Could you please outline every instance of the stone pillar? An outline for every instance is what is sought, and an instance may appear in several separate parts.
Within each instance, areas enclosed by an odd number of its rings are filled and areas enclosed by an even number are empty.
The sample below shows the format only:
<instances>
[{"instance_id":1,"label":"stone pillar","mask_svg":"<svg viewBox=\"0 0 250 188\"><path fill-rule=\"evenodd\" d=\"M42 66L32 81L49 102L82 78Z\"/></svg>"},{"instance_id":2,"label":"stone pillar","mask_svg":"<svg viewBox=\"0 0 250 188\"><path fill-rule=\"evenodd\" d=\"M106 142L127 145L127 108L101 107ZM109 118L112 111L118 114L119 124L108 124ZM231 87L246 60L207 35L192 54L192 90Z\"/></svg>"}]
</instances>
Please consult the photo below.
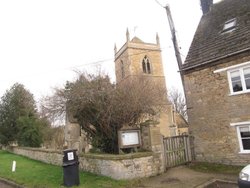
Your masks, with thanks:
<instances>
[{"instance_id":1,"label":"stone pillar","mask_svg":"<svg viewBox=\"0 0 250 188\"><path fill-rule=\"evenodd\" d=\"M89 148L88 140L87 139L86 135L85 135L83 130L81 130L81 128L79 124L75 123L69 123L69 121L65 127L65 144L67 148L73 149L77 149L79 153L85 152L84 153L88 152Z\"/></svg>"},{"instance_id":2,"label":"stone pillar","mask_svg":"<svg viewBox=\"0 0 250 188\"><path fill-rule=\"evenodd\" d=\"M143 125L145 126L141 126L141 130L142 144L143 149L149 150L153 152L154 154L154 159L155 167L159 173L163 173L165 169L164 156L163 137L160 132L160 128L154 125Z\"/></svg>"}]
</instances>

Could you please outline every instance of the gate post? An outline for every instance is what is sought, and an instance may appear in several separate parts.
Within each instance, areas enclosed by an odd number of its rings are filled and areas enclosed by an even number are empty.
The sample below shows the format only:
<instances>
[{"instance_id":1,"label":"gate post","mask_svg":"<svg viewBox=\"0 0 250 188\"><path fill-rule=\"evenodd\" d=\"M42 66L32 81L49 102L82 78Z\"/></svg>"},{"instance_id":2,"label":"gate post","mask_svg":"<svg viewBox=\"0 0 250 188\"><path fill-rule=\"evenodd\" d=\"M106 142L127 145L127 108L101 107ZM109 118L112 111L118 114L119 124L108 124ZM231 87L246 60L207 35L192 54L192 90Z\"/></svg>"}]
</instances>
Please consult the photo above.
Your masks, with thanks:
<instances>
[{"instance_id":1,"label":"gate post","mask_svg":"<svg viewBox=\"0 0 250 188\"><path fill-rule=\"evenodd\" d=\"M185 142L185 145L187 158L187 162L191 162L192 161L191 150L190 141L190 137L187 135L186 134L184 138Z\"/></svg>"},{"instance_id":2,"label":"gate post","mask_svg":"<svg viewBox=\"0 0 250 188\"><path fill-rule=\"evenodd\" d=\"M141 134L142 140L142 145L143 149L149 150L153 152L154 153L154 157L155 167L159 173L163 173L165 170L164 150L163 141L163 137L160 132L160 128L154 125L150 124L149 125L145 125L141 126L141 130L142 136Z\"/></svg>"}]
</instances>

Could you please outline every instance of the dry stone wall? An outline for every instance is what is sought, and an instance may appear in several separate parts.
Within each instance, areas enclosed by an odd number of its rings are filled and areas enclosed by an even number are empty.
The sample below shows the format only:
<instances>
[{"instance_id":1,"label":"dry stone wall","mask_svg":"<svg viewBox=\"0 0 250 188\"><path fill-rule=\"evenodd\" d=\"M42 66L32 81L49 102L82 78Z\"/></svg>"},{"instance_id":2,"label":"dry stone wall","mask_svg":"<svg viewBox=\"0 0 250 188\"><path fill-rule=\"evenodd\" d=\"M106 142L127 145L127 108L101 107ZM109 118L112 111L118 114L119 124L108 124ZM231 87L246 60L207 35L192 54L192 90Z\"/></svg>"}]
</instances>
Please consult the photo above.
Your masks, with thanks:
<instances>
[{"instance_id":1,"label":"dry stone wall","mask_svg":"<svg viewBox=\"0 0 250 188\"><path fill-rule=\"evenodd\" d=\"M130 179L154 176L158 174L162 173L158 168L161 163L160 158L156 155L151 152L142 152L144 153L139 153L123 155L105 155L89 154L79 155L79 170L85 171L100 175L108 176L114 179ZM25 156L32 159L55 165L62 166L63 153L59 151L54 151L42 149L27 148L19 147L12 147L9 151L19 155Z\"/></svg>"},{"instance_id":2,"label":"dry stone wall","mask_svg":"<svg viewBox=\"0 0 250 188\"><path fill-rule=\"evenodd\" d=\"M161 136L159 127L149 126L145 126L142 130L143 142L143 148L150 151L146 152L141 152L129 154L120 155L94 154L79 154L79 169L83 171L91 172L95 174L101 175L108 176L115 179L128 179L141 178L145 177L154 176L163 173L165 168L163 162L163 156ZM63 155L63 151L55 151L44 149L33 148L17 147L12 147L8 149L9 151L19 155L25 156L32 159L42 161L46 163L62 166Z\"/></svg>"},{"instance_id":3,"label":"dry stone wall","mask_svg":"<svg viewBox=\"0 0 250 188\"><path fill-rule=\"evenodd\" d=\"M16 146L7 149L7 150L13 153L20 155L25 156L32 159L44 162L45 163L61 166L62 164L63 153L60 151L51 150L45 149L36 148L22 147L14 147Z\"/></svg>"},{"instance_id":4,"label":"dry stone wall","mask_svg":"<svg viewBox=\"0 0 250 188\"><path fill-rule=\"evenodd\" d=\"M97 174L111 177L115 179L130 179L154 176L160 173L161 173L155 166L157 162L157 160L152 153L144 153L140 156L136 156L136 154L122 156L118 156L106 157L102 156L86 155L80 158L80 169Z\"/></svg>"}]
</instances>

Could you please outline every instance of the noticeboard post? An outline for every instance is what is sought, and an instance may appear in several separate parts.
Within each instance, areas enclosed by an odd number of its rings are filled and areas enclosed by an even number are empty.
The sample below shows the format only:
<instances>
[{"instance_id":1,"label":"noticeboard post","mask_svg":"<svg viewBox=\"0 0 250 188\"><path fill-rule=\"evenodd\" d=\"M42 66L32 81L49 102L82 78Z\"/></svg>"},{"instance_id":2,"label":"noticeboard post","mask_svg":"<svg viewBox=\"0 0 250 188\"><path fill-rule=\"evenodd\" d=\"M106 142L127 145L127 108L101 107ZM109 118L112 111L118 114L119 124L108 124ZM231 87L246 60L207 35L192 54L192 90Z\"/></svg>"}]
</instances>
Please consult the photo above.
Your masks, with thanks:
<instances>
[{"instance_id":1,"label":"noticeboard post","mask_svg":"<svg viewBox=\"0 0 250 188\"><path fill-rule=\"evenodd\" d=\"M122 130L118 131L119 148L121 149L132 148L136 148L141 146L141 138L140 129L131 129L133 130L129 129L131 130Z\"/></svg>"}]
</instances>

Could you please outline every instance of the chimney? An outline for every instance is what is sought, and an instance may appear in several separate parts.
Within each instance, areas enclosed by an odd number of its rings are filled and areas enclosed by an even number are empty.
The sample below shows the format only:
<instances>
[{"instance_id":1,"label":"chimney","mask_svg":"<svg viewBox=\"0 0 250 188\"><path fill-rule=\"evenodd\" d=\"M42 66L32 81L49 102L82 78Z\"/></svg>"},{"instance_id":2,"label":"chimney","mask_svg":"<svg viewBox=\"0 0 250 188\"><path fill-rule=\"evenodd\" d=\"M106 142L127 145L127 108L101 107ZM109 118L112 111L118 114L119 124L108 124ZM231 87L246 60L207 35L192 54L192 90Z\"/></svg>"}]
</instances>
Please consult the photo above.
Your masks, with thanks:
<instances>
[{"instance_id":1,"label":"chimney","mask_svg":"<svg viewBox=\"0 0 250 188\"><path fill-rule=\"evenodd\" d=\"M211 7L213 4L213 0L200 0L201 10L202 8L203 15L209 12Z\"/></svg>"}]
</instances>

